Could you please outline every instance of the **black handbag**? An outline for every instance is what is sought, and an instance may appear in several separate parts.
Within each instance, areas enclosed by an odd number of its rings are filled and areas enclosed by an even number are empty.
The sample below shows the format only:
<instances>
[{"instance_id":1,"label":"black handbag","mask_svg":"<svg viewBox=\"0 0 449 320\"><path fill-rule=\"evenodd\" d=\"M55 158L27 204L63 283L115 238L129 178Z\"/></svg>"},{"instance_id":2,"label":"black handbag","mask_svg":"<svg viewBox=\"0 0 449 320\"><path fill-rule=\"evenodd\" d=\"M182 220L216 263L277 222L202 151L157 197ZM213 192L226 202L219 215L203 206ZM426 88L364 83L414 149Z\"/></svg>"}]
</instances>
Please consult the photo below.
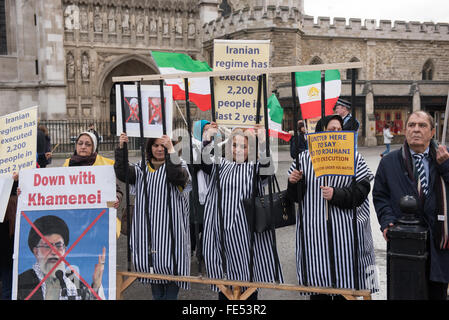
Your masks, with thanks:
<instances>
[{"instance_id":1,"label":"black handbag","mask_svg":"<svg viewBox=\"0 0 449 320\"><path fill-rule=\"evenodd\" d=\"M273 190L275 191L272 195L273 203L273 211L270 210L270 202L269 195L258 196L243 200L244 207L249 229L259 233L272 229L274 223L274 229L296 224L295 208L294 203L287 197L287 190L281 191L275 175L273 175ZM275 189L275 184L277 187L277 192Z\"/></svg>"}]
</instances>

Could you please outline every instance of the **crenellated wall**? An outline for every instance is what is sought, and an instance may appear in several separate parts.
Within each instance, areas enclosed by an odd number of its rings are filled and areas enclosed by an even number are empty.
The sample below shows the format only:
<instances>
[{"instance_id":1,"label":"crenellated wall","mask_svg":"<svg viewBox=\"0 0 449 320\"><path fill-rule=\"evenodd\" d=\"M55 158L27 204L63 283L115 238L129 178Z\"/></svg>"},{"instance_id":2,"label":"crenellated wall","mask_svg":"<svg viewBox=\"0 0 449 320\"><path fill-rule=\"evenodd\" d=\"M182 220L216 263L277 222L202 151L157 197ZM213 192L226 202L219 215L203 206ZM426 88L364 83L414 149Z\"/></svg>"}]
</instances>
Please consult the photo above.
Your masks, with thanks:
<instances>
[{"instance_id":1,"label":"crenellated wall","mask_svg":"<svg viewBox=\"0 0 449 320\"><path fill-rule=\"evenodd\" d=\"M373 39L415 40L438 41L449 41L449 23L440 23L426 22L422 23L414 21L407 22L403 21L397 21L383 20L365 19L363 23L361 19L351 18L347 20L344 18L334 18L331 24L330 17L317 17L317 21L315 24L313 16L304 16L303 21L302 30L309 36L323 36L327 37L331 36L340 37L362 38Z\"/></svg>"},{"instance_id":2,"label":"crenellated wall","mask_svg":"<svg viewBox=\"0 0 449 320\"><path fill-rule=\"evenodd\" d=\"M301 28L301 12L299 8L295 7L270 5L265 7L264 6L248 7L235 11L227 17L220 17L203 25L203 35L202 39L203 43L210 41L214 39L232 35L234 33L244 30L248 31L250 30L266 28L280 28L297 30Z\"/></svg>"}]
</instances>

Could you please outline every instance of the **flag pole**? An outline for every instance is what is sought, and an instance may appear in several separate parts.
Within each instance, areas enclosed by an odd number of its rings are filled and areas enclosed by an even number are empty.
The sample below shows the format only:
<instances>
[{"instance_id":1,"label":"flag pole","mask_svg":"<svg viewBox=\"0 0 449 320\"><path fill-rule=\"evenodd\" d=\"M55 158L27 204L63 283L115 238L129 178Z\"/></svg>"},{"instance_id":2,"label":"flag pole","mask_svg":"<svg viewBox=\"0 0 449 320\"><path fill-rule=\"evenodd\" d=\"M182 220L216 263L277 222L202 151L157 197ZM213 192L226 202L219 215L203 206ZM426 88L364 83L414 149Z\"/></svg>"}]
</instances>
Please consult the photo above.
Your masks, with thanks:
<instances>
[{"instance_id":1,"label":"flag pole","mask_svg":"<svg viewBox=\"0 0 449 320\"><path fill-rule=\"evenodd\" d=\"M188 125L188 123L180 109L179 104L178 106L177 100L172 100L174 101L178 111L184 121L184 122L186 125L187 127ZM184 78L187 79L189 78Z\"/></svg>"}]
</instances>

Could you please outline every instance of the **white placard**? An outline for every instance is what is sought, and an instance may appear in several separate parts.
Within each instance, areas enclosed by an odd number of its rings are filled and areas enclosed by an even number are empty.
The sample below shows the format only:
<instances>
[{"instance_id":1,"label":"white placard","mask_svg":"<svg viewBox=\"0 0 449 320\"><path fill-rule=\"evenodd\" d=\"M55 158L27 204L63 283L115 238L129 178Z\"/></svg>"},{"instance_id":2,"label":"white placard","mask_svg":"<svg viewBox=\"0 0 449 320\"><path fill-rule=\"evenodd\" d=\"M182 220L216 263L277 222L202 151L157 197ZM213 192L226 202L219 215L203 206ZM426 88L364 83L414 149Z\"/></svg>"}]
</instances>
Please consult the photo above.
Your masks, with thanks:
<instances>
[{"instance_id":1,"label":"white placard","mask_svg":"<svg viewBox=\"0 0 449 320\"><path fill-rule=\"evenodd\" d=\"M160 96L160 87L152 85L141 85L142 116L143 132L145 138L160 138L163 134L161 101ZM123 87L125 106L125 112L124 116L126 123L126 132L129 137L140 137L140 131L138 98L137 85L124 85ZM173 111L173 106L172 87L168 86L164 86L165 111L166 123L166 133L170 138L172 135ZM117 119L116 123L118 137L123 132L122 125L122 101L120 85L116 84L116 109Z\"/></svg>"}]
</instances>

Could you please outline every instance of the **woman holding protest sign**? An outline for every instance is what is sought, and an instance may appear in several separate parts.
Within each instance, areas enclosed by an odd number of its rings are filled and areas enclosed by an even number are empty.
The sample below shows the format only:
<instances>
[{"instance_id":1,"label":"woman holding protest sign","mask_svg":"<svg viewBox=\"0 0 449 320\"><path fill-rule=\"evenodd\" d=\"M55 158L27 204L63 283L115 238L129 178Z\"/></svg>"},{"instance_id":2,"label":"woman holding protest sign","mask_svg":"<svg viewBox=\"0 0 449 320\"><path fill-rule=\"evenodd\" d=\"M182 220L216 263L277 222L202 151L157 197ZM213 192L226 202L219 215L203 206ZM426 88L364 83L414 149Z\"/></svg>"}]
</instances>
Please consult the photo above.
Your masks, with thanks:
<instances>
[{"instance_id":1,"label":"woman holding protest sign","mask_svg":"<svg viewBox=\"0 0 449 320\"><path fill-rule=\"evenodd\" d=\"M146 146L146 162L145 171L142 170L142 161L137 165L130 165L123 163L124 143L128 143L128 137L126 133L121 133L119 141L119 147L116 151L114 168L118 179L125 182L127 169L128 179L136 194L134 210L131 227L131 248L133 256L133 262L137 272L150 273L154 268L154 273L162 274L186 276L190 275L190 243L189 220L189 209L190 175L184 162L175 165L176 154L171 140L166 134L159 138L148 138ZM185 282L170 282L162 280L141 280L146 283L150 282L154 300L173 300L177 299L179 288L189 289L189 284Z\"/></svg>"},{"instance_id":2,"label":"woman holding protest sign","mask_svg":"<svg viewBox=\"0 0 449 320\"><path fill-rule=\"evenodd\" d=\"M209 175L211 180L206 197L204 213L204 229L203 244L206 269L208 277L223 279L226 273L227 280L266 282L283 282L282 271L276 265L278 260L272 248L273 240L271 232L267 231L260 233L250 232L243 203L245 199L250 199L254 188L253 183L254 163L256 161L258 190L262 190L265 178L261 163L269 164L268 158L263 158L264 148L260 148L261 152L258 160L255 156L255 131L261 144L265 142L265 130L258 124L254 129L234 129L228 139L226 145L226 158L220 158L220 164L203 164L203 170ZM251 257L251 239L254 235L253 259ZM248 299L257 300L257 290ZM227 297L220 292L219 299L224 301ZM217 187L216 170L218 170L218 176L219 188ZM217 287L213 284L212 289L218 291ZM221 217L217 207L221 206Z\"/></svg>"},{"instance_id":3,"label":"woman holding protest sign","mask_svg":"<svg viewBox=\"0 0 449 320\"><path fill-rule=\"evenodd\" d=\"M73 155L65 161L63 165L64 167L73 166L86 166L109 165L114 165L114 160L104 157L100 155L95 151L97 148L97 141L96 137L93 133L85 131L79 134L75 142L75 150ZM121 200L123 196L123 193L117 182L116 187L117 198L114 204L114 208L117 209L120 205Z\"/></svg>"},{"instance_id":4,"label":"woman holding protest sign","mask_svg":"<svg viewBox=\"0 0 449 320\"><path fill-rule=\"evenodd\" d=\"M355 152L355 161L356 175L354 181L352 176L321 176L316 178L309 149L299 155L299 169L294 161L288 173L288 192L291 199L300 203L302 209L304 237L300 235L299 222L297 226L296 247L297 272L299 283L319 287L356 288L355 280L359 283L360 289L366 289L376 292L378 287L377 283L373 242L371 233L368 195L370 191L370 182L374 177L360 153ZM343 124L341 117L337 115L332 115L324 118L323 124L326 131L341 131ZM358 256L357 263L358 267L354 273L353 239L354 229L353 220L354 206L357 214L357 235L356 239ZM330 299L340 299L341 296L312 295L311 300ZM300 190L298 199L298 186Z\"/></svg>"}]
</instances>

